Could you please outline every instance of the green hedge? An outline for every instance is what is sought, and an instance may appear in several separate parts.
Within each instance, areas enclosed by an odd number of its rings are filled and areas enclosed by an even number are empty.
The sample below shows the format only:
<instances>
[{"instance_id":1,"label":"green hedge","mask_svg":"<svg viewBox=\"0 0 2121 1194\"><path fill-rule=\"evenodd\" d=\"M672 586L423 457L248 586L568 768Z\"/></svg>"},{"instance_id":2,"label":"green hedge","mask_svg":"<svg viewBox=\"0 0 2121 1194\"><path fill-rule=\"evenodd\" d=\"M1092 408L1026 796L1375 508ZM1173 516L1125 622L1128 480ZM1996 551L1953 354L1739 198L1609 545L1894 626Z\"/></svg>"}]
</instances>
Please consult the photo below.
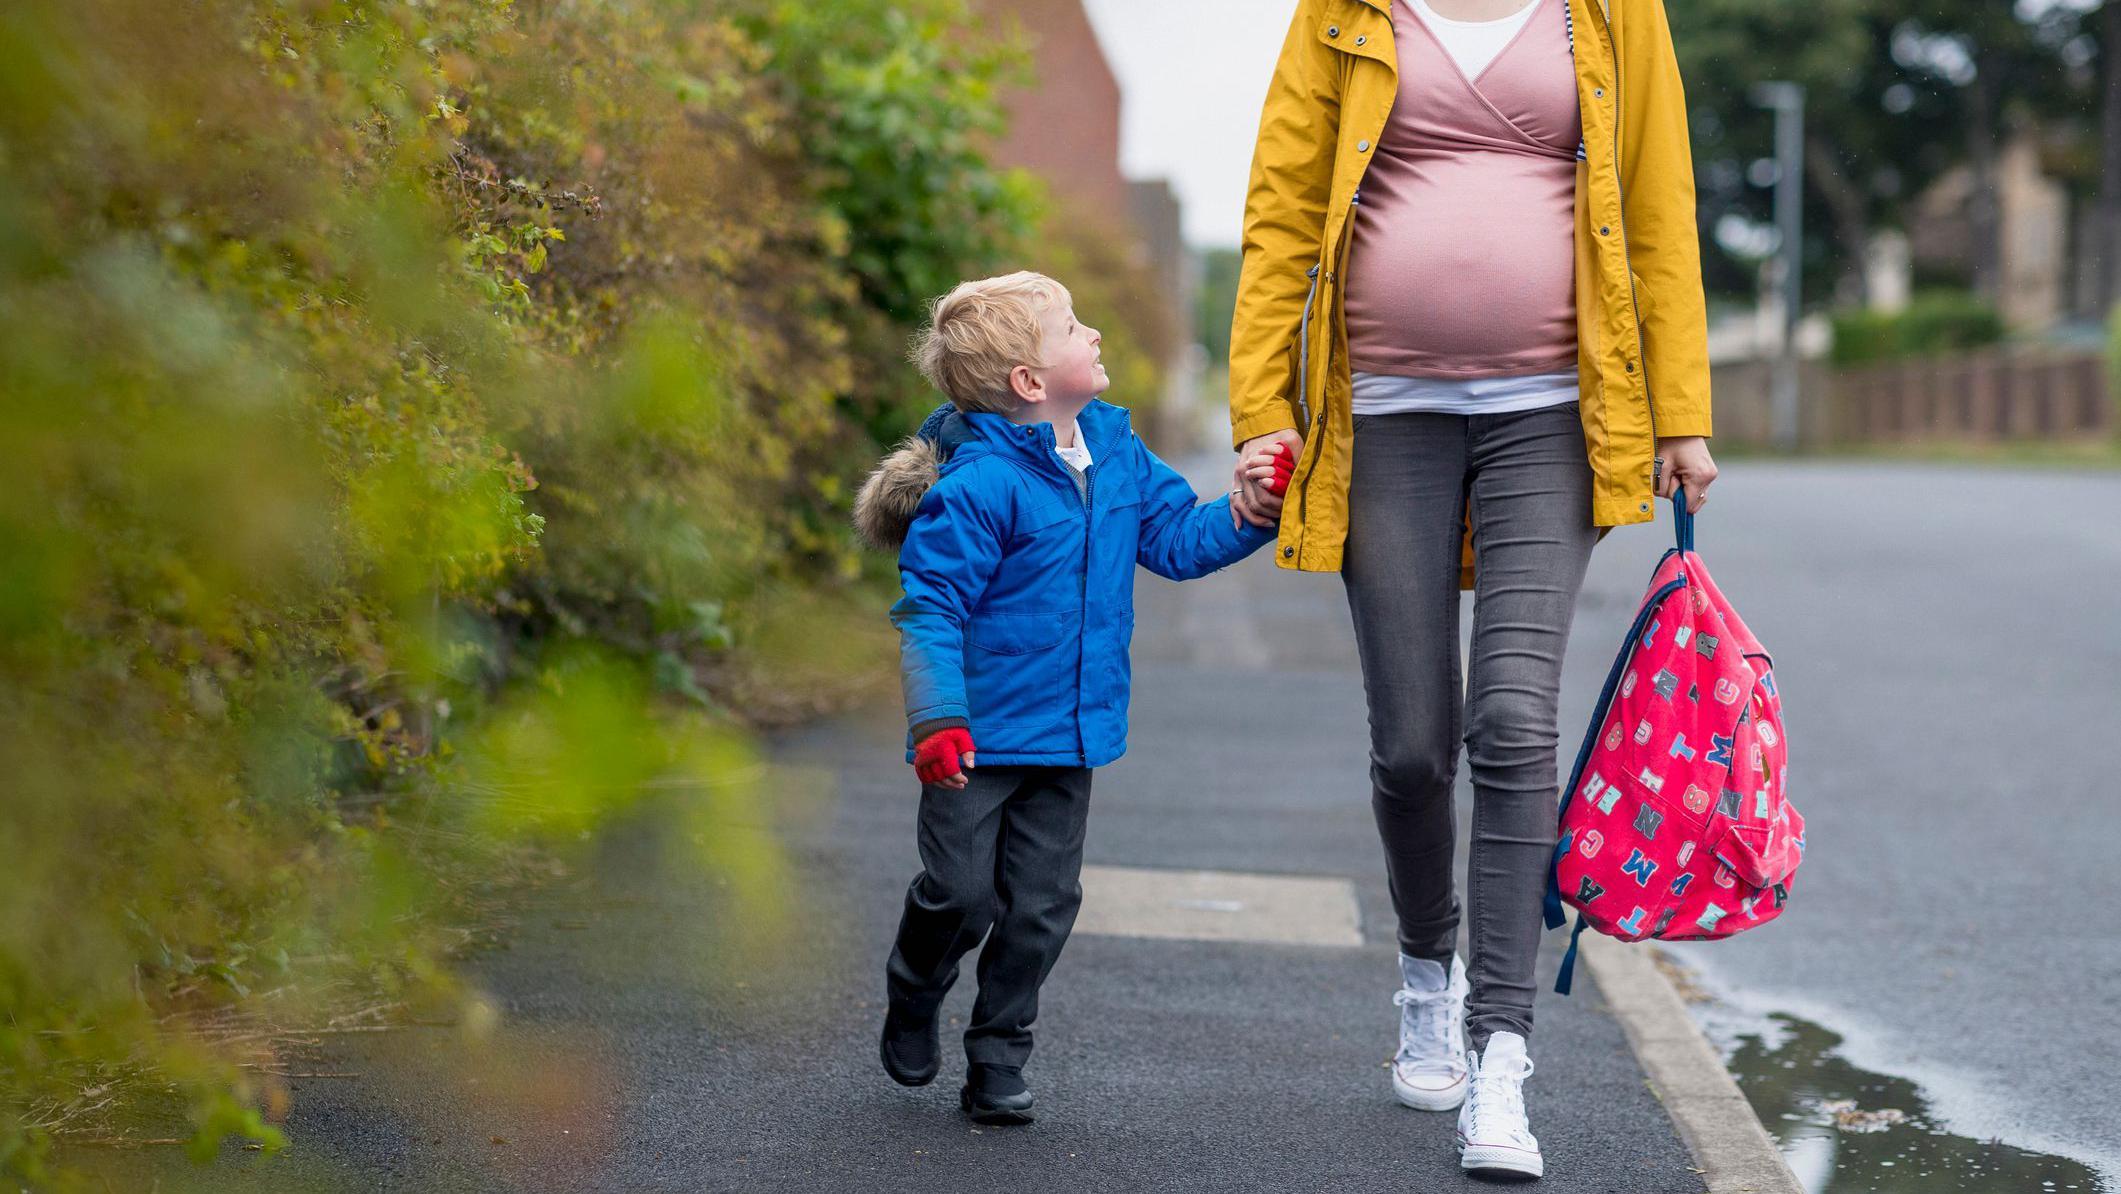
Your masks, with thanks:
<instances>
[{"instance_id":1,"label":"green hedge","mask_svg":"<svg viewBox=\"0 0 2121 1194\"><path fill-rule=\"evenodd\" d=\"M1997 310L1974 295L1958 291L1925 291L1914 296L1905 310L1889 314L1867 311L1844 311L1834 315L1832 359L1836 365L1850 366L1960 351L2002 341L2006 331Z\"/></svg>"},{"instance_id":2,"label":"green hedge","mask_svg":"<svg viewBox=\"0 0 2121 1194\"><path fill-rule=\"evenodd\" d=\"M109 1102L168 1087L189 1107L201 1156L230 1133L279 1142L262 1116L278 1097L199 1025L234 1013L300 1020L327 981L392 992L445 981L456 876L490 876L532 844L573 839L651 782L694 783L713 824L745 823L745 736L779 669L832 675L860 663L789 622L873 608L865 564L843 527L850 481L926 405L900 356L921 301L958 277L1069 249L1084 236L1041 214L1035 186L987 164L977 146L1000 119L996 91L1018 60L975 38L961 0L510 3L505 0L245 0L177 8L135 0L16 0L0 16L0 576L0 834L10 858L0 875L0 1173L49 1182L52 1140L103 1123ZM772 843L725 830L702 834L704 862L770 888Z\"/></svg>"}]
</instances>

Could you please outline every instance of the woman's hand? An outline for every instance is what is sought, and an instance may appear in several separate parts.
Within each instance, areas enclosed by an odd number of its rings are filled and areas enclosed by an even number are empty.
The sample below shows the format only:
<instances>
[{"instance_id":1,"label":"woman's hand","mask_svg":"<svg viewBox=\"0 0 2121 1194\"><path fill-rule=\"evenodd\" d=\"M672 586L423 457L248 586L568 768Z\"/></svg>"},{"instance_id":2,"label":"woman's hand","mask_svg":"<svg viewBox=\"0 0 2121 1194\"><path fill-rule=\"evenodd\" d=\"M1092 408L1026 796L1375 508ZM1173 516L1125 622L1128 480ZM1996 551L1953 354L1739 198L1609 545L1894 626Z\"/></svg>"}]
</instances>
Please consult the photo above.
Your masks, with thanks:
<instances>
[{"instance_id":1,"label":"woman's hand","mask_svg":"<svg viewBox=\"0 0 2121 1194\"><path fill-rule=\"evenodd\" d=\"M1241 446L1233 475L1233 483L1236 487L1232 502L1233 526L1241 520L1262 528L1274 525L1280 514L1284 497L1272 492L1265 483L1273 474L1273 467L1253 465L1252 460L1274 445L1281 445L1291 461L1301 457L1304 439L1292 429L1274 432L1248 440Z\"/></svg>"},{"instance_id":2,"label":"woman's hand","mask_svg":"<svg viewBox=\"0 0 2121 1194\"><path fill-rule=\"evenodd\" d=\"M1662 438L1658 442L1655 492L1660 499L1669 497L1682 486L1688 494L1688 513L1697 513L1705 502L1707 490L1719 474L1704 436Z\"/></svg>"}]
</instances>

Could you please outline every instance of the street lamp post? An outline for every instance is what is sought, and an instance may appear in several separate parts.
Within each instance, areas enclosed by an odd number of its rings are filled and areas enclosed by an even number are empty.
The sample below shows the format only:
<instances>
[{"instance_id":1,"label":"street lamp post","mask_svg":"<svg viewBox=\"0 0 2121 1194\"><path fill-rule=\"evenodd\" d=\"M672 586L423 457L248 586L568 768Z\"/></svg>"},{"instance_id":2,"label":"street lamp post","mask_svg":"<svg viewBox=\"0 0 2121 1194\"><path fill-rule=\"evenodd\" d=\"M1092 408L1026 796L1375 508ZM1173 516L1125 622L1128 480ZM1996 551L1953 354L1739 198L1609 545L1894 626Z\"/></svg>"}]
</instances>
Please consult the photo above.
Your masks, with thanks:
<instances>
[{"instance_id":1,"label":"street lamp post","mask_svg":"<svg viewBox=\"0 0 2121 1194\"><path fill-rule=\"evenodd\" d=\"M1776 172L1774 207L1778 236L1778 286L1782 336L1771 389L1772 434L1778 448L1793 453L1799 445L1799 404L1800 370L1797 341L1802 279L1802 234L1804 85L1780 81L1757 84L1751 91L1754 103L1775 113Z\"/></svg>"}]
</instances>

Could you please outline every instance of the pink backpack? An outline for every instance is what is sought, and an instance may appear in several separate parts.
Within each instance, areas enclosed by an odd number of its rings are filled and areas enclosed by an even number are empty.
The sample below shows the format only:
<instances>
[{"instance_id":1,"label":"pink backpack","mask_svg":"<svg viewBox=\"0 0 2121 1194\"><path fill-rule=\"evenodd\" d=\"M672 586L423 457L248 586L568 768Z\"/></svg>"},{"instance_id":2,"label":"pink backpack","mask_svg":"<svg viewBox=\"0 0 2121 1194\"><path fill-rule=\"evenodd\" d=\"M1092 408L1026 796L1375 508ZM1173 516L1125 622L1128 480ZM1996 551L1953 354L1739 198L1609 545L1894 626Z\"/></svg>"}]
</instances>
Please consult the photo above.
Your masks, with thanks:
<instances>
[{"instance_id":1,"label":"pink backpack","mask_svg":"<svg viewBox=\"0 0 2121 1194\"><path fill-rule=\"evenodd\" d=\"M1569 993L1579 937L1586 926L1626 941L1716 939L1758 926L1780 915L1805 848L1804 820L1786 798L1786 744L1771 659L1716 586L1693 547L1693 521L1680 494L1674 501L1678 546L1663 557L1600 697L1561 804L1560 826L1544 909L1548 928L1561 927L1564 902L1579 912L1555 990Z\"/></svg>"}]
</instances>

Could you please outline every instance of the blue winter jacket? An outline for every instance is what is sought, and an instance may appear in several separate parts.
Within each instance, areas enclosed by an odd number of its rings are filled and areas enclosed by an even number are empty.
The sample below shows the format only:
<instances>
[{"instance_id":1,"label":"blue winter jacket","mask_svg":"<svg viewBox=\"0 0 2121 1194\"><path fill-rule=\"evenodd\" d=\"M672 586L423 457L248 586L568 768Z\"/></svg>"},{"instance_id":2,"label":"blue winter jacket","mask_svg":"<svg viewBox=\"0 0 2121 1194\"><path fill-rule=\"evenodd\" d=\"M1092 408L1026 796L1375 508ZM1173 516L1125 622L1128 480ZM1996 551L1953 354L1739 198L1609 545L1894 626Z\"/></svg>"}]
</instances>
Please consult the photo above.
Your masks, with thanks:
<instances>
[{"instance_id":1,"label":"blue winter jacket","mask_svg":"<svg viewBox=\"0 0 2121 1194\"><path fill-rule=\"evenodd\" d=\"M1123 755L1126 745L1134 568L1138 564L1172 580L1194 579L1232 564L1276 538L1273 528L1233 527L1227 495L1202 506L1186 481L1134 436L1126 409L1094 401L1078 421L1094 460L1082 490L1057 454L1051 424L1017 425L996 414L970 413L930 421L940 473L913 510L898 557L904 595L891 612L902 642L902 675L909 727L908 747L941 727L968 726L980 765L1103 766ZM902 499L916 491L923 479L898 479ZM889 460L867 489L874 490L893 464Z\"/></svg>"}]
</instances>

